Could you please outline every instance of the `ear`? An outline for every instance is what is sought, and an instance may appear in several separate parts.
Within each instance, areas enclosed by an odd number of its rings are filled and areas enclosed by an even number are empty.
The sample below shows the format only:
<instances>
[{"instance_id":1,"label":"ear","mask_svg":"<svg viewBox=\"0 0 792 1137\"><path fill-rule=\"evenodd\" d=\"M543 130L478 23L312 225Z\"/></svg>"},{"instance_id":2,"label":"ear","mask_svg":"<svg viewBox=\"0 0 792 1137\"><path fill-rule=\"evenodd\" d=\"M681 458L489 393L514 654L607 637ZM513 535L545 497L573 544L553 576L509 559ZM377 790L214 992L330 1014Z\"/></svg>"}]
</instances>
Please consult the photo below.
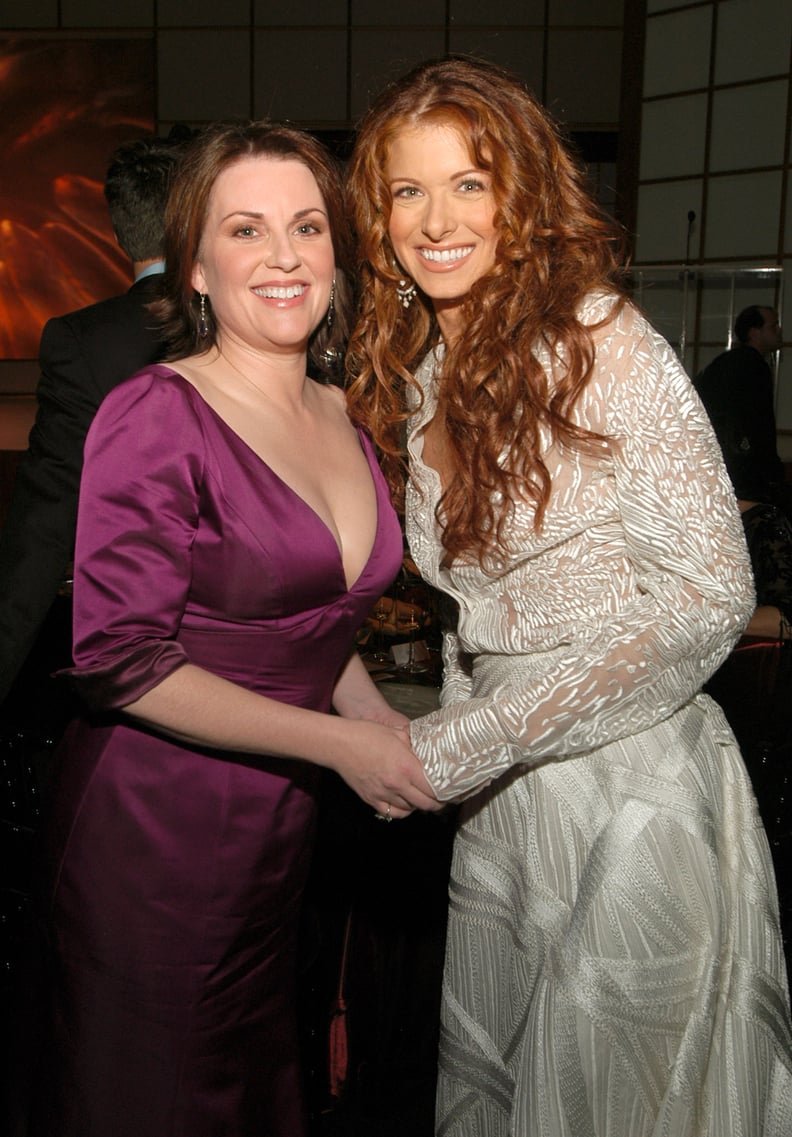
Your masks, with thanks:
<instances>
[{"instance_id":1,"label":"ear","mask_svg":"<svg viewBox=\"0 0 792 1137\"><path fill-rule=\"evenodd\" d=\"M194 289L200 293L205 293L208 291L202 267L200 262L196 262L193 267L191 275L191 282Z\"/></svg>"}]
</instances>

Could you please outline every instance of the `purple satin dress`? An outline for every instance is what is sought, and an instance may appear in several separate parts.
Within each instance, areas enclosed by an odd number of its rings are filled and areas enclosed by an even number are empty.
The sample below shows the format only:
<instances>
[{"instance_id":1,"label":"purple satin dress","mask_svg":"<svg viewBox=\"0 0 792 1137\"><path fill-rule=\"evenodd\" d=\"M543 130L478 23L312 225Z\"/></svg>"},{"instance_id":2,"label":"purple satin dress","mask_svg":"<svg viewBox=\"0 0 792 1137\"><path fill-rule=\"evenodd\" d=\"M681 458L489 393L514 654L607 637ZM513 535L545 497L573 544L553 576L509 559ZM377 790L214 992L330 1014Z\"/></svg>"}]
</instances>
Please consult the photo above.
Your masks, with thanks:
<instances>
[{"instance_id":1,"label":"purple satin dress","mask_svg":"<svg viewBox=\"0 0 792 1137\"><path fill-rule=\"evenodd\" d=\"M367 612L397 573L403 551L400 529L369 441L361 435L378 496L378 528L370 560L349 590L336 541L319 517L226 425L187 382L163 364L146 369L114 391L102 405L88 438L80 505L75 592L75 681L99 714L74 724L65 740L50 835L51 909L55 965L55 1049L39 1132L65 1137L295 1137L304 1132L295 1020L296 930L314 829L317 768L308 763L196 749L132 724L111 710L139 696L186 661L287 703L328 711L335 681Z\"/></svg>"}]
</instances>

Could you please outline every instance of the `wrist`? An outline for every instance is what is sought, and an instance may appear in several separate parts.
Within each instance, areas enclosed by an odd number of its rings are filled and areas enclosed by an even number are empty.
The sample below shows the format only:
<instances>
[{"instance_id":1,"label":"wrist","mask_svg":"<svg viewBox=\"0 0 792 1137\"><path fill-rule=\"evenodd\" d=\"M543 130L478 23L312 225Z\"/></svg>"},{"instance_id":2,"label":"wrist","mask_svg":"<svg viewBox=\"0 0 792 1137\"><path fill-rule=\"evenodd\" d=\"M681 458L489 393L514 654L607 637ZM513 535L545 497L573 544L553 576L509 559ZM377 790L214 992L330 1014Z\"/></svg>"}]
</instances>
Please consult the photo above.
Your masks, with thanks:
<instances>
[{"instance_id":1,"label":"wrist","mask_svg":"<svg viewBox=\"0 0 792 1137\"><path fill-rule=\"evenodd\" d=\"M385 711L389 709L389 705L373 682L369 686L352 692L339 693L334 700L334 708L338 715L346 719L362 719L366 720L378 717Z\"/></svg>"}]
</instances>

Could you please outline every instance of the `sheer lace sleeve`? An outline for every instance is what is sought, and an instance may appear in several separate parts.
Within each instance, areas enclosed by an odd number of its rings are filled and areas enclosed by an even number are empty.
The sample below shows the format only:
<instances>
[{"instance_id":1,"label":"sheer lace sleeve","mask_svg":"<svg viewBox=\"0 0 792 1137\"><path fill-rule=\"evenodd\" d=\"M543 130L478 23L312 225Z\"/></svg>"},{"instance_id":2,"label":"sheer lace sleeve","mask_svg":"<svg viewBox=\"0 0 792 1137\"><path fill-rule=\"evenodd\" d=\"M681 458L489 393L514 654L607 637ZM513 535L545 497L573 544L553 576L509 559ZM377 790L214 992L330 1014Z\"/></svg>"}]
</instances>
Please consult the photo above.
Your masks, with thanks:
<instances>
[{"instance_id":1,"label":"sheer lace sleeve","mask_svg":"<svg viewBox=\"0 0 792 1137\"><path fill-rule=\"evenodd\" d=\"M441 706L447 706L464 701L471 696L471 674L470 661L466 654L461 647L457 633L448 631L443 634L442 649L442 656L444 680L440 700Z\"/></svg>"},{"instance_id":2,"label":"sheer lace sleeve","mask_svg":"<svg viewBox=\"0 0 792 1137\"><path fill-rule=\"evenodd\" d=\"M513 550L495 581L468 566L439 570L431 496L420 497L412 523L411 549L421 569L460 601L459 644L449 643L451 698L444 697L441 709L412 723L413 745L439 798L446 800L466 794L516 764L532 764L582 753L653 726L691 698L729 652L755 606L752 579L739 517L714 434L689 381L667 344L629 307L598 336L596 370L579 410L582 420L614 440L595 461L578 454L551 454L554 496L542 534L534 536L531 518L514 511ZM463 701L455 663L460 649L473 655L472 697Z\"/></svg>"}]
</instances>

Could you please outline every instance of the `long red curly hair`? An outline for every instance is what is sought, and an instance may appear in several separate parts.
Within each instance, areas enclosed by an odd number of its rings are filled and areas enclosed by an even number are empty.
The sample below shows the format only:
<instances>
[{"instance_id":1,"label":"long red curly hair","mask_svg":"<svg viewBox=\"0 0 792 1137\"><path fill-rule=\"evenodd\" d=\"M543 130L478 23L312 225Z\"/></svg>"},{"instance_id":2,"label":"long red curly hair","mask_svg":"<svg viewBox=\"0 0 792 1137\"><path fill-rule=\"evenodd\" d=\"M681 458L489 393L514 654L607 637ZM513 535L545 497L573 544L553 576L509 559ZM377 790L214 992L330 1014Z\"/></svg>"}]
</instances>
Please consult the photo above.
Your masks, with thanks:
<instances>
[{"instance_id":1,"label":"long red curly hair","mask_svg":"<svg viewBox=\"0 0 792 1137\"><path fill-rule=\"evenodd\" d=\"M390 142L399 132L426 123L450 125L460 132L477 167L490 172L499 238L494 266L471 287L463 312L464 333L447 346L438 375L438 415L443 416L452 475L438 506L447 560L472 557L482 564L506 545L509 509L494 503L528 500L534 504L536 528L540 528L551 490L550 477L540 450L540 427L547 427L556 441L586 447L601 437L576 426L570 415L593 369L593 330L577 318L582 299L594 289L611 291L620 306L618 232L592 199L582 173L545 110L512 75L493 65L461 56L424 63L385 90L362 121L350 164L347 199L359 241L360 317L348 347L348 399L351 417L369 431L380 451L383 466L397 504L403 503L405 472L402 425L409 416L409 389L418 387L412 371L441 337L430 301L420 294L405 312L395 291L401 274L388 235L392 199L384 174ZM542 341L563 365L561 378L552 383L534 353Z\"/></svg>"}]
</instances>

